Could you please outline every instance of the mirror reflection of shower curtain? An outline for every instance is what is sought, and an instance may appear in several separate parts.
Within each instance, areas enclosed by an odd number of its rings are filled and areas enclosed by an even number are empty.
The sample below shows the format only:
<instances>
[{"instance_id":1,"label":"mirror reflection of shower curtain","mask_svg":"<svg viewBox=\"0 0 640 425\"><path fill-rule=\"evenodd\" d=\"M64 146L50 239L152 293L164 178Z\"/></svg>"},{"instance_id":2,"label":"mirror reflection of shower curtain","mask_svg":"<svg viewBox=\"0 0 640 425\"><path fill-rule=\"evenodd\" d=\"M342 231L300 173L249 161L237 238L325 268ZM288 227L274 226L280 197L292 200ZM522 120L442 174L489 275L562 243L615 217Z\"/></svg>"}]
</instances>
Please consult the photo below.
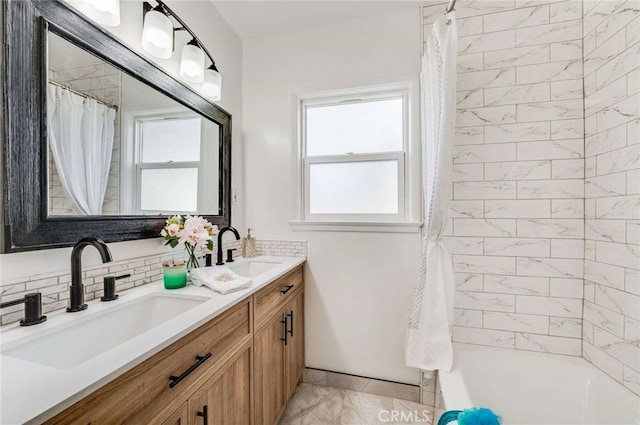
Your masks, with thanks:
<instances>
[{"instance_id":1,"label":"mirror reflection of shower curtain","mask_svg":"<svg viewBox=\"0 0 640 425\"><path fill-rule=\"evenodd\" d=\"M63 190L77 213L84 215L101 215L105 196L114 139L114 131L115 109L99 103L95 99L85 98L59 86L48 84L47 103L47 118L49 143Z\"/></svg>"},{"instance_id":2,"label":"mirror reflection of shower curtain","mask_svg":"<svg viewBox=\"0 0 640 425\"><path fill-rule=\"evenodd\" d=\"M412 312L407 336L406 353L406 365L428 371L441 369L449 372L453 361L450 327L453 322L453 301L455 285L451 261L442 237L447 224L448 203L451 198L452 155L455 130L456 96L456 76L457 35L455 13L451 11L434 23L431 33L427 37L425 49L422 59L421 83L422 171L424 202L424 221L420 272L414 292Z\"/></svg>"}]
</instances>

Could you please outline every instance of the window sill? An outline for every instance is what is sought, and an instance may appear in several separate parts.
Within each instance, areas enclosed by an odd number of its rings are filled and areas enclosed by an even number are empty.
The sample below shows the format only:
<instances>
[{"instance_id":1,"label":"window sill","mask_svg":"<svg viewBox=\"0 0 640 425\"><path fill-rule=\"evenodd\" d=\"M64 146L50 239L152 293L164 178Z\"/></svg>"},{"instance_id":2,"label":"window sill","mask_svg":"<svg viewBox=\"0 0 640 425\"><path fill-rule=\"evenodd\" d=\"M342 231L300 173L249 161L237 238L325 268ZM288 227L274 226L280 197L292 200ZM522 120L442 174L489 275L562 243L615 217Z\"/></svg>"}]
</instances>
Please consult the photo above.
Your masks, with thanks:
<instances>
[{"instance_id":1,"label":"window sill","mask_svg":"<svg viewBox=\"0 0 640 425\"><path fill-rule=\"evenodd\" d=\"M360 222L320 221L310 221L294 220L289 222L293 231L314 231L337 232L365 232L388 233L418 233L423 225L421 222Z\"/></svg>"}]
</instances>

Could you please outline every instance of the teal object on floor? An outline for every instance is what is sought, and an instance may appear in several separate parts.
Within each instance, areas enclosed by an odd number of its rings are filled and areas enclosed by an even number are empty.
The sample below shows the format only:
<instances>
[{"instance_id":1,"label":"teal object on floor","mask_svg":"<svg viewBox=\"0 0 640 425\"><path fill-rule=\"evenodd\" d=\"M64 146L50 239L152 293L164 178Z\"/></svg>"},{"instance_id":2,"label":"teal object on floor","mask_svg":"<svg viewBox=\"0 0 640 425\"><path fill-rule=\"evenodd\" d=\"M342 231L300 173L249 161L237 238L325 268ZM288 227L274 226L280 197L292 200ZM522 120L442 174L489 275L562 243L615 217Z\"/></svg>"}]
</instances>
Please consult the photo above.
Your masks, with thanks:
<instances>
[{"instance_id":1,"label":"teal object on floor","mask_svg":"<svg viewBox=\"0 0 640 425\"><path fill-rule=\"evenodd\" d=\"M473 409L457 410L453 410L444 412L438 421L438 425L444 425L457 420L458 425L500 425L501 421L499 416L489 409L485 408L471 408Z\"/></svg>"}]
</instances>

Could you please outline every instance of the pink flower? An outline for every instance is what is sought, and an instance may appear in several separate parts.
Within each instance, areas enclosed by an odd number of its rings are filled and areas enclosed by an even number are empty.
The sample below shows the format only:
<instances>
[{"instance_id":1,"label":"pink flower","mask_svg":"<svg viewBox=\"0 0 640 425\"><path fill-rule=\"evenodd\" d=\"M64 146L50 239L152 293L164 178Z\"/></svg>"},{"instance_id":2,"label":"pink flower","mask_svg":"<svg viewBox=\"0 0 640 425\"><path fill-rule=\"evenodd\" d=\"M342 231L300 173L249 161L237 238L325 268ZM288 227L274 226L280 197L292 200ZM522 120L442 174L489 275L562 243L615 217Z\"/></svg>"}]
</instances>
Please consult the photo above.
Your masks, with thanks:
<instances>
[{"instance_id":1,"label":"pink flower","mask_svg":"<svg viewBox=\"0 0 640 425\"><path fill-rule=\"evenodd\" d=\"M178 224L174 223L167 225L167 232L171 237L175 237L178 233L180 231L180 227Z\"/></svg>"}]
</instances>

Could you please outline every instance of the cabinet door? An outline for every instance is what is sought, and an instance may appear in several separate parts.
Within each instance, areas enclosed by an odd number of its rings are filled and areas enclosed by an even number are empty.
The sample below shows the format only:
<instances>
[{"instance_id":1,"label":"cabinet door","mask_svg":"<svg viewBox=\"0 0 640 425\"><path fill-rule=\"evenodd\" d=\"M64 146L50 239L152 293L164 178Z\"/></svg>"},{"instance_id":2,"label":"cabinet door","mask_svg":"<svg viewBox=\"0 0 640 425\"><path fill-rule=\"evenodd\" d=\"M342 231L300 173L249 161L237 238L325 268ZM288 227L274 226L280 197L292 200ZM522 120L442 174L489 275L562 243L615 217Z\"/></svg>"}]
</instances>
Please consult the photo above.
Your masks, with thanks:
<instances>
[{"instance_id":1,"label":"cabinet door","mask_svg":"<svg viewBox=\"0 0 640 425\"><path fill-rule=\"evenodd\" d=\"M189 425L248 425L252 424L251 405L251 345L242 350L200 388L189 400Z\"/></svg>"},{"instance_id":2,"label":"cabinet door","mask_svg":"<svg viewBox=\"0 0 640 425\"><path fill-rule=\"evenodd\" d=\"M285 346L283 341L285 330L285 315L283 311L274 317L254 338L254 357L255 421L255 425L274 425L280 416L285 406L285 399L284 364Z\"/></svg>"},{"instance_id":3,"label":"cabinet door","mask_svg":"<svg viewBox=\"0 0 640 425\"><path fill-rule=\"evenodd\" d=\"M304 294L301 290L289 303L285 310L288 322L289 340L286 347L285 364L286 394L286 399L289 400L301 377L304 366Z\"/></svg>"},{"instance_id":4,"label":"cabinet door","mask_svg":"<svg viewBox=\"0 0 640 425\"><path fill-rule=\"evenodd\" d=\"M162 425L188 425L188 405L186 401L181 407L177 409L174 413L162 422Z\"/></svg>"}]
</instances>

